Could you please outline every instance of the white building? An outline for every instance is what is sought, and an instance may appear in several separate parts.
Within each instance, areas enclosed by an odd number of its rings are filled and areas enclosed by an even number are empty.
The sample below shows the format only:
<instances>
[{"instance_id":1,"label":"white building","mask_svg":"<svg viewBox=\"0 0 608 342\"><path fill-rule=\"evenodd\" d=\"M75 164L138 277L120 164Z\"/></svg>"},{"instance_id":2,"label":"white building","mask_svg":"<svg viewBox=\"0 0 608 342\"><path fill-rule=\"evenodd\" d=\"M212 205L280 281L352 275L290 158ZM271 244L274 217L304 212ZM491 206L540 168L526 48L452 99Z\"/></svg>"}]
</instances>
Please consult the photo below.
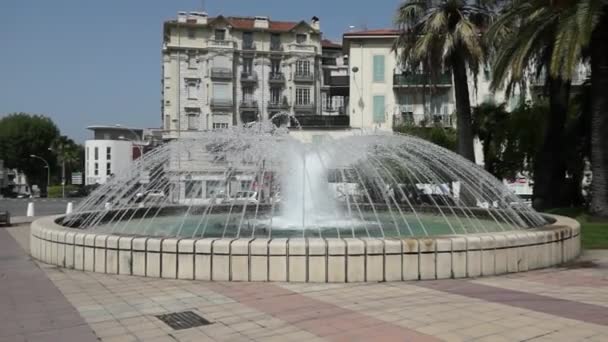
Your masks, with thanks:
<instances>
[{"instance_id":1,"label":"white building","mask_svg":"<svg viewBox=\"0 0 608 342\"><path fill-rule=\"evenodd\" d=\"M258 120L271 118L276 113L285 112L302 117L304 122L320 112L320 87L321 35L319 19L315 17L309 22L288 22L271 20L267 17L208 17L206 13L195 12L187 13L181 11L176 19L164 22L164 33L162 75L162 103L161 108L165 138L174 138L183 132L225 128Z\"/></svg>"},{"instance_id":2,"label":"white building","mask_svg":"<svg viewBox=\"0 0 608 342\"><path fill-rule=\"evenodd\" d=\"M127 170L144 151L144 146L142 140L143 130L124 127L112 126L91 126L87 128L94 133L93 139L85 141L85 185L104 184L111 176Z\"/></svg>"}]
</instances>

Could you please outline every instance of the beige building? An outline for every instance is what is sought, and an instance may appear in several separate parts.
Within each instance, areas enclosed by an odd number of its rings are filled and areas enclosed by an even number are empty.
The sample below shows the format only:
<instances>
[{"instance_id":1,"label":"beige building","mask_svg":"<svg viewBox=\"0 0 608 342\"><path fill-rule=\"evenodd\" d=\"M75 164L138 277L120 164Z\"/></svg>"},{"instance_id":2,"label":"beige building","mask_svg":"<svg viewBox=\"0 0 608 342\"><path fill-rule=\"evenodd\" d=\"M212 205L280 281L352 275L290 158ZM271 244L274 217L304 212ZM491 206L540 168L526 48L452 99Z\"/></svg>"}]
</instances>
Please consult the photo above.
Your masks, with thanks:
<instances>
[{"instance_id":1,"label":"beige building","mask_svg":"<svg viewBox=\"0 0 608 342\"><path fill-rule=\"evenodd\" d=\"M280 112L284 112L303 117L311 116L320 112L321 100L320 89L321 35L319 19L315 17L309 22L288 22L271 20L267 17L209 17L205 12L180 12L176 20L164 22L162 81L162 120L167 139L183 132L222 128L268 118Z\"/></svg>"}]
</instances>

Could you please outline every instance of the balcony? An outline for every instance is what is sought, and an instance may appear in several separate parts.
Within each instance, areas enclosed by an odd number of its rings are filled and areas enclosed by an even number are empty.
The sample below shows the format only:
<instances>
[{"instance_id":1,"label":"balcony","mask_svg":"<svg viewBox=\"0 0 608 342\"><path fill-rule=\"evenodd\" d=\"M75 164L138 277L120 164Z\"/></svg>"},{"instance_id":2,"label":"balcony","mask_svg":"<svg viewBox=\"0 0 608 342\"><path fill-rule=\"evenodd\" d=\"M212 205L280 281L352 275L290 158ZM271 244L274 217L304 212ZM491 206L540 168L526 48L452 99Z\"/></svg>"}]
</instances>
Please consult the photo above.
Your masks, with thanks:
<instances>
[{"instance_id":1,"label":"balcony","mask_svg":"<svg viewBox=\"0 0 608 342\"><path fill-rule=\"evenodd\" d=\"M298 44L290 44L288 49L292 52L299 52L316 53L317 49L318 48L314 45Z\"/></svg>"},{"instance_id":2,"label":"balcony","mask_svg":"<svg viewBox=\"0 0 608 342\"><path fill-rule=\"evenodd\" d=\"M294 110L297 112L303 112L310 113L314 112L315 108L314 109L314 104L310 103L306 104L298 104L296 103L294 107Z\"/></svg>"},{"instance_id":3,"label":"balcony","mask_svg":"<svg viewBox=\"0 0 608 342\"><path fill-rule=\"evenodd\" d=\"M235 42L228 40L218 40L210 39L207 41L207 45L209 48L230 49L234 49L236 44Z\"/></svg>"},{"instance_id":4,"label":"balcony","mask_svg":"<svg viewBox=\"0 0 608 342\"><path fill-rule=\"evenodd\" d=\"M434 83L435 86L446 86L448 87L452 85L452 75L449 73L443 73L438 75L436 79L432 79L429 74L415 73L411 73L407 74L395 74L393 77L393 87L419 87L428 86Z\"/></svg>"},{"instance_id":5,"label":"balcony","mask_svg":"<svg viewBox=\"0 0 608 342\"><path fill-rule=\"evenodd\" d=\"M216 110L220 109L227 110L231 110L233 106L233 101L230 99L222 99L212 98L210 104L212 108Z\"/></svg>"},{"instance_id":6,"label":"balcony","mask_svg":"<svg viewBox=\"0 0 608 342\"><path fill-rule=\"evenodd\" d=\"M295 82L299 82L312 83L314 80L314 75L311 73L295 73L294 76L294 80Z\"/></svg>"},{"instance_id":7,"label":"balcony","mask_svg":"<svg viewBox=\"0 0 608 342\"><path fill-rule=\"evenodd\" d=\"M272 84L284 84L285 82L285 78L283 73L279 72L271 72L269 75L269 83Z\"/></svg>"},{"instance_id":8,"label":"balcony","mask_svg":"<svg viewBox=\"0 0 608 342\"><path fill-rule=\"evenodd\" d=\"M348 128L350 125L350 117L346 115L329 116L315 115L296 115L297 116L291 118L291 127L312 128Z\"/></svg>"},{"instance_id":9,"label":"balcony","mask_svg":"<svg viewBox=\"0 0 608 342\"><path fill-rule=\"evenodd\" d=\"M242 50L247 51L253 51L257 50L256 44L253 42L243 42L242 46Z\"/></svg>"},{"instance_id":10,"label":"balcony","mask_svg":"<svg viewBox=\"0 0 608 342\"><path fill-rule=\"evenodd\" d=\"M285 110L289 109L289 104L285 98L284 101L282 103L277 101L269 101L268 104L268 110L271 111L276 111Z\"/></svg>"},{"instance_id":11,"label":"balcony","mask_svg":"<svg viewBox=\"0 0 608 342\"><path fill-rule=\"evenodd\" d=\"M284 50L283 45L279 43L271 43L270 47L270 51L273 52L283 52Z\"/></svg>"},{"instance_id":12,"label":"balcony","mask_svg":"<svg viewBox=\"0 0 608 342\"><path fill-rule=\"evenodd\" d=\"M240 110L243 111L253 111L257 112L259 110L258 103L256 100L242 100L240 103Z\"/></svg>"},{"instance_id":13,"label":"balcony","mask_svg":"<svg viewBox=\"0 0 608 342\"><path fill-rule=\"evenodd\" d=\"M402 112L404 113L394 115L393 126L397 127L404 125L410 126L429 127L437 126L444 127L453 127L452 115L446 114L415 114L411 112Z\"/></svg>"},{"instance_id":14,"label":"balcony","mask_svg":"<svg viewBox=\"0 0 608 342\"><path fill-rule=\"evenodd\" d=\"M233 72L231 68L215 67L214 66L211 70L211 78L214 79L218 79L231 80L233 77Z\"/></svg>"},{"instance_id":15,"label":"balcony","mask_svg":"<svg viewBox=\"0 0 608 342\"><path fill-rule=\"evenodd\" d=\"M256 83L258 82L258 78L257 73L253 72L242 72L241 75L241 83Z\"/></svg>"},{"instance_id":16,"label":"balcony","mask_svg":"<svg viewBox=\"0 0 608 342\"><path fill-rule=\"evenodd\" d=\"M324 112L333 114L344 115L346 114L346 110L345 106L337 106L335 107L323 107L322 110Z\"/></svg>"},{"instance_id":17,"label":"balcony","mask_svg":"<svg viewBox=\"0 0 608 342\"><path fill-rule=\"evenodd\" d=\"M328 80L326 80L326 85L330 86L331 87L349 87L349 76L330 76Z\"/></svg>"}]
</instances>

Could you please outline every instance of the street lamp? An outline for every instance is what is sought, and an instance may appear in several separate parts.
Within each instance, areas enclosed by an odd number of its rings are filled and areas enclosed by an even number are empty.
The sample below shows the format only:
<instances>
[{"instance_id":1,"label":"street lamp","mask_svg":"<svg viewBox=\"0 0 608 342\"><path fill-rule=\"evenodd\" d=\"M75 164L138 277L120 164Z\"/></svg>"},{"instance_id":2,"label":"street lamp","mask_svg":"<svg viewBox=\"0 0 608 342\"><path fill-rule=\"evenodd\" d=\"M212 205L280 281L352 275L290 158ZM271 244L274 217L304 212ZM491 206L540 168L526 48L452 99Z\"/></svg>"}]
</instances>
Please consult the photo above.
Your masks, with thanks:
<instances>
[{"instance_id":1,"label":"street lamp","mask_svg":"<svg viewBox=\"0 0 608 342\"><path fill-rule=\"evenodd\" d=\"M62 187L62 198L65 198L65 185L66 181L65 176L65 155L63 155L61 156L62 166L61 183ZM58 153L58 151L55 151L53 148L49 147L48 150L52 152ZM63 147L61 150L63 154Z\"/></svg>"},{"instance_id":2,"label":"street lamp","mask_svg":"<svg viewBox=\"0 0 608 342\"><path fill-rule=\"evenodd\" d=\"M49 195L50 177L50 166L48 162L43 158L33 154L31 154L30 157L33 158L41 160L45 163L45 167L47 168L47 181L46 188L47 198Z\"/></svg>"},{"instance_id":3,"label":"street lamp","mask_svg":"<svg viewBox=\"0 0 608 342\"><path fill-rule=\"evenodd\" d=\"M138 140L140 140L140 135L139 135L133 130L127 127L125 127L120 124L115 124L115 127L122 128L123 128L129 131L135 138L136 139L131 139L127 138L124 136L119 136L120 141L121 140L125 140L133 142L133 144L137 146L140 152L140 158L142 158L144 153L143 152L143 148L141 143L138 143Z\"/></svg>"}]
</instances>

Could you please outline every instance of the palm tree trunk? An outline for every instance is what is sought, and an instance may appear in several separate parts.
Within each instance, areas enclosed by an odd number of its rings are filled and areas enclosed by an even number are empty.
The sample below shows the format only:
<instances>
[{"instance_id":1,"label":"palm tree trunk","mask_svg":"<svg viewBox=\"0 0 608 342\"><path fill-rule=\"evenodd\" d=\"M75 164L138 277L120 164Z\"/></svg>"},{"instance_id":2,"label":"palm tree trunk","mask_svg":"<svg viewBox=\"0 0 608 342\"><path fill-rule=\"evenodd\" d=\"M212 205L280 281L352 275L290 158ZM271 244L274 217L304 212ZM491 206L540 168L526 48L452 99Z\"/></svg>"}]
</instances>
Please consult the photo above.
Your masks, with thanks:
<instances>
[{"instance_id":1,"label":"palm tree trunk","mask_svg":"<svg viewBox=\"0 0 608 342\"><path fill-rule=\"evenodd\" d=\"M606 47L606 41L608 41L608 18L604 17L594 32L593 40L591 46L591 97L591 165L592 175L590 212L594 215L604 217L608 217L608 98L606 95L606 89L608 89L608 50Z\"/></svg>"},{"instance_id":2,"label":"palm tree trunk","mask_svg":"<svg viewBox=\"0 0 608 342\"><path fill-rule=\"evenodd\" d=\"M458 52L453 54L451 61L451 65L454 79L455 95L456 99L457 123L458 138L457 151L460 155L474 162L475 162L472 127L470 100L468 86L468 77L464 58L461 53Z\"/></svg>"},{"instance_id":3,"label":"palm tree trunk","mask_svg":"<svg viewBox=\"0 0 608 342\"><path fill-rule=\"evenodd\" d=\"M563 185L565 174L565 162L563 156L563 151L564 129L567 118L570 92L570 81L564 81L560 78L553 78L547 75L548 79L550 112L544 130L544 139L542 145L535 162L534 173L534 181L533 200L534 208L538 210L543 210L558 206L560 202L560 192Z\"/></svg>"}]
</instances>

